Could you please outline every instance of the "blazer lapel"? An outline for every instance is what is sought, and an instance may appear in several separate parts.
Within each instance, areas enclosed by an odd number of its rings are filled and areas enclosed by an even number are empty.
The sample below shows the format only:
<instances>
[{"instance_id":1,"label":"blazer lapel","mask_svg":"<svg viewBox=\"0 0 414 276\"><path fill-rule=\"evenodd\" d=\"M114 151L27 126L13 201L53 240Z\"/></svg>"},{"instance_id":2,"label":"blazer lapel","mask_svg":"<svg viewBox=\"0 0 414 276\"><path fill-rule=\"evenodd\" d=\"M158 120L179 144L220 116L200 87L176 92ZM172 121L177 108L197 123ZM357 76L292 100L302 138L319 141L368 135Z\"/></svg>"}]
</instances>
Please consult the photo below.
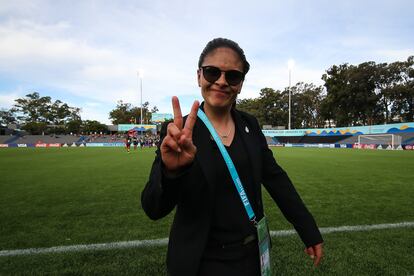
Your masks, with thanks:
<instances>
[{"instance_id":1,"label":"blazer lapel","mask_svg":"<svg viewBox=\"0 0 414 276\"><path fill-rule=\"evenodd\" d=\"M210 195L212 195L214 190L214 184L217 180L215 170L215 166L216 162L212 158L211 152L213 151L213 146L211 142L210 133L207 128L201 120L197 118L196 124L193 129L193 142L195 146L196 144L197 149L196 158L199 163L202 170L209 186Z\"/></svg>"},{"instance_id":2,"label":"blazer lapel","mask_svg":"<svg viewBox=\"0 0 414 276\"><path fill-rule=\"evenodd\" d=\"M250 161L253 175L254 183L260 183L260 177L261 163L260 156L257 150L257 146L258 140L250 126L247 123L241 116L237 110L233 110L233 117L235 121L236 126L239 132L248 154Z\"/></svg>"}]
</instances>

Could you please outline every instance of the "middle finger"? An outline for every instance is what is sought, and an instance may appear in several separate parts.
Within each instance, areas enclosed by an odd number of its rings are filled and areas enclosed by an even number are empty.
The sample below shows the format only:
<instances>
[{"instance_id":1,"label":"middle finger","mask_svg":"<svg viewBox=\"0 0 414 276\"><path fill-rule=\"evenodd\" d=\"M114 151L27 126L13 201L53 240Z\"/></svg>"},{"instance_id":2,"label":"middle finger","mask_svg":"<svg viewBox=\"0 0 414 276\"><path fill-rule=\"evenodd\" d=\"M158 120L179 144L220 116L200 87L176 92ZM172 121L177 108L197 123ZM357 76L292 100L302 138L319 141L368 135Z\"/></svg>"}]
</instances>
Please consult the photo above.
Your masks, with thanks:
<instances>
[{"instance_id":1,"label":"middle finger","mask_svg":"<svg viewBox=\"0 0 414 276\"><path fill-rule=\"evenodd\" d=\"M199 103L198 101L194 101L194 102L191 109L190 113L187 118L184 128L190 131L190 134L192 134L192 131L194 126L197 119L197 112L199 107Z\"/></svg>"}]
</instances>

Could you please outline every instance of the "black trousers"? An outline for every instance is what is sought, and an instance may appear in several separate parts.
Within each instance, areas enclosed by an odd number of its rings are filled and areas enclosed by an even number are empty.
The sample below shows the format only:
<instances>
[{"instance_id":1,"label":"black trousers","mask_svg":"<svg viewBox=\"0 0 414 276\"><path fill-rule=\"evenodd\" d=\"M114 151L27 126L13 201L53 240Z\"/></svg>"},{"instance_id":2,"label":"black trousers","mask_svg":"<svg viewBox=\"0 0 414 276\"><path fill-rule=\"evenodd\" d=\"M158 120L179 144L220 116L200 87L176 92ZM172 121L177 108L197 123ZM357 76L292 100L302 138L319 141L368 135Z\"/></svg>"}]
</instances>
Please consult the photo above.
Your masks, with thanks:
<instances>
[{"instance_id":1,"label":"black trousers","mask_svg":"<svg viewBox=\"0 0 414 276\"><path fill-rule=\"evenodd\" d=\"M260 275L260 266L259 251L257 241L257 239L245 245L233 246L225 248L219 247L207 247L200 264L198 276L222 276L236 275L245 276L256 276Z\"/></svg>"}]
</instances>

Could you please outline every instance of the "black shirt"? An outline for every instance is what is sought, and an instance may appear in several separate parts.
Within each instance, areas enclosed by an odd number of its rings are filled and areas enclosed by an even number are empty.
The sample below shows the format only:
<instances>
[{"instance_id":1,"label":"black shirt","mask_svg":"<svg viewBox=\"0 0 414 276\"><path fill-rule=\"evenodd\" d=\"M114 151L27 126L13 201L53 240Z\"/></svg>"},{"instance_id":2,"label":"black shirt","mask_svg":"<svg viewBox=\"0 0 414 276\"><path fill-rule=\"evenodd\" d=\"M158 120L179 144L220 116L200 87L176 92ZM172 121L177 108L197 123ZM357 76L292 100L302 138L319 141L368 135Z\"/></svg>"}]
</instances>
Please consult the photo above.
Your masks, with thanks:
<instances>
[{"instance_id":1,"label":"black shirt","mask_svg":"<svg viewBox=\"0 0 414 276\"><path fill-rule=\"evenodd\" d=\"M221 180L215 183L215 198L214 207L209 237L209 243L227 244L241 241L246 237L257 232L249 218L228 169L220 152L214 140L211 141L214 143L213 160L217 160L217 172L216 179ZM240 178L250 203L255 213L257 209L253 184L253 178L251 174L251 165L244 144L236 127L235 135L230 146L226 148L235 166Z\"/></svg>"}]
</instances>

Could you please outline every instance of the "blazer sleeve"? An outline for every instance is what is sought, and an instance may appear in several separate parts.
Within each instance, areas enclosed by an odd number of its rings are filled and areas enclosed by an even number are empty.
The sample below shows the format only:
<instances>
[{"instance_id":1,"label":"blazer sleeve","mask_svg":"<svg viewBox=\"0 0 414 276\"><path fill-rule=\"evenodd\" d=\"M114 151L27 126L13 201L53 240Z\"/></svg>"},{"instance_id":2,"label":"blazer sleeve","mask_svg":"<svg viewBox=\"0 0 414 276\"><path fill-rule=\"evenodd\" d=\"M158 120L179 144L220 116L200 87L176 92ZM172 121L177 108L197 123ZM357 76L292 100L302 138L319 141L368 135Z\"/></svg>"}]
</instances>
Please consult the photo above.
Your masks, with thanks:
<instances>
[{"instance_id":1,"label":"blazer sleeve","mask_svg":"<svg viewBox=\"0 0 414 276\"><path fill-rule=\"evenodd\" d=\"M319 230L313 217L306 207L293 185L287 174L277 163L273 155L267 144L266 139L259 126L257 120L255 120L260 136L260 146L263 153L263 165L262 178L263 184L285 217L293 226L299 235L304 244L308 247L321 243L323 240Z\"/></svg>"},{"instance_id":2,"label":"blazer sleeve","mask_svg":"<svg viewBox=\"0 0 414 276\"><path fill-rule=\"evenodd\" d=\"M179 191L178 187L178 183L182 181L182 179L186 173L185 171L178 175L173 177L167 176L164 172L164 166L161 157L160 145L166 135L167 123L164 123L160 133L160 142L157 148L155 158L153 162L148 181L141 194L141 204L144 211L150 219L156 220L166 216L173 210L177 203Z\"/></svg>"}]
</instances>

